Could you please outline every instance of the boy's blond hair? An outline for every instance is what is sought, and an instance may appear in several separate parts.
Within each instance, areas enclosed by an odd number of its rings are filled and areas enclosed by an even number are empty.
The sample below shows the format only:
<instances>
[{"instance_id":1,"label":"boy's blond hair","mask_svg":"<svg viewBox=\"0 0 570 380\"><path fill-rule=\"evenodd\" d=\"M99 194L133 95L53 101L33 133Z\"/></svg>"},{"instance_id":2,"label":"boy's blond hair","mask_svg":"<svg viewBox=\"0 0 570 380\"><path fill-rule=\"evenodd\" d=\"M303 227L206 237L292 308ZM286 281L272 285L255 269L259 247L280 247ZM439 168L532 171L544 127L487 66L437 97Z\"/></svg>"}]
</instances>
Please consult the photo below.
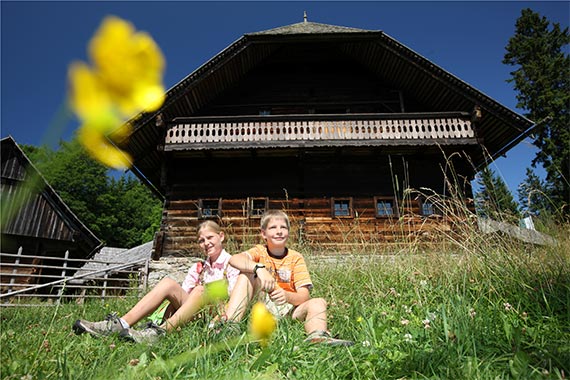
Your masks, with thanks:
<instances>
[{"instance_id":1,"label":"boy's blond hair","mask_svg":"<svg viewBox=\"0 0 570 380\"><path fill-rule=\"evenodd\" d=\"M260 226L262 230L266 229L271 219L281 219L285 220L288 229L290 229L290 223L288 215L284 212L280 210L268 210L261 216Z\"/></svg>"}]
</instances>

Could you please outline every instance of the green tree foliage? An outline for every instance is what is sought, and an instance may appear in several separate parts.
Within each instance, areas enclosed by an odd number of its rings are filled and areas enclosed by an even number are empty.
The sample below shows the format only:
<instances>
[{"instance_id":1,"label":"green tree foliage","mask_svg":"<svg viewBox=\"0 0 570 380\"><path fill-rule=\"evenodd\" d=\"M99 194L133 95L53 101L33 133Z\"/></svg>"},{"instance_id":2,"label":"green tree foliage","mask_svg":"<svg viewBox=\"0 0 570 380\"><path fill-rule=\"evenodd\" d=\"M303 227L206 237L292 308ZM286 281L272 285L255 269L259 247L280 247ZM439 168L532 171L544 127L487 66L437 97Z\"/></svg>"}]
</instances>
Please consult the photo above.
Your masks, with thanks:
<instances>
[{"instance_id":1,"label":"green tree foliage","mask_svg":"<svg viewBox=\"0 0 570 380\"><path fill-rule=\"evenodd\" d=\"M159 225L162 207L160 202L148 189L132 176L124 174L117 179L109 175L108 169L88 156L76 141L61 142L58 150L54 151L47 147L21 146L27 155L49 183L84 224L109 246L129 248L151 240Z\"/></svg>"},{"instance_id":2,"label":"green tree foliage","mask_svg":"<svg viewBox=\"0 0 570 380\"><path fill-rule=\"evenodd\" d=\"M480 187L480 191L476 193L475 197L476 207L480 215L488 217L497 220L513 222L517 222L519 218L519 213L517 204L507 186L500 176L496 175L492 170L487 167L479 173L477 182Z\"/></svg>"},{"instance_id":3,"label":"green tree foliage","mask_svg":"<svg viewBox=\"0 0 570 380\"><path fill-rule=\"evenodd\" d=\"M548 20L530 9L524 9L517 20L515 35L509 40L504 58L503 63L516 67L508 81L513 83L517 93L518 107L527 111L526 116L538 123L533 133L534 143L539 150L533 161L533 166L539 163L543 165L547 173L546 181L548 185L549 196L558 214L568 217L570 213L570 60L568 53L570 38L568 27L563 30L557 22L551 25Z\"/></svg>"},{"instance_id":4,"label":"green tree foliage","mask_svg":"<svg viewBox=\"0 0 570 380\"><path fill-rule=\"evenodd\" d=\"M548 196L549 191L546 184L539 178L531 168L527 168L525 180L519 185L518 192L518 198L521 209L525 216L529 215L536 216L542 216L551 215L551 206Z\"/></svg>"}]
</instances>

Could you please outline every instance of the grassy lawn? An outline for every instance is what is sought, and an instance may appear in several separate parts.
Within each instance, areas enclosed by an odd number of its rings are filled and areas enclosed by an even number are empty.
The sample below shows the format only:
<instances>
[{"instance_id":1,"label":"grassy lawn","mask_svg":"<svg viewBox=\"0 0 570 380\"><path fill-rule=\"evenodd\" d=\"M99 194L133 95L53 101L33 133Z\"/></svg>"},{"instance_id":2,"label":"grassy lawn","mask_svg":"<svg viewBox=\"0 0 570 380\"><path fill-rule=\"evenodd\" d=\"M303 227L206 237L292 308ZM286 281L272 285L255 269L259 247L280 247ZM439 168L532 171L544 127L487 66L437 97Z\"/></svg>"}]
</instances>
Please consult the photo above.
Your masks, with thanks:
<instances>
[{"instance_id":1,"label":"grassy lawn","mask_svg":"<svg viewBox=\"0 0 570 380\"><path fill-rule=\"evenodd\" d=\"M242 323L242 333L222 330L219 334L208 330L206 321L199 320L168 336L153 346L130 344L113 337L101 339L74 335L70 327L78 317L97 321L113 310L123 314L134 304L132 299L107 302L93 301L80 305L71 303L58 306L26 308L6 307L1 309L1 379L398 379L561 379L570 377L570 240L567 226L560 233L558 247L540 247L524 245L509 240L484 238L468 239L448 252L425 251L417 254L401 253L382 257L356 256L334 262L324 262L305 253L315 285L313 296L321 296L329 300L329 326L333 334L357 342L353 347L332 347L305 344L302 324L287 319L282 321L266 349L247 339L247 322Z\"/></svg>"}]
</instances>

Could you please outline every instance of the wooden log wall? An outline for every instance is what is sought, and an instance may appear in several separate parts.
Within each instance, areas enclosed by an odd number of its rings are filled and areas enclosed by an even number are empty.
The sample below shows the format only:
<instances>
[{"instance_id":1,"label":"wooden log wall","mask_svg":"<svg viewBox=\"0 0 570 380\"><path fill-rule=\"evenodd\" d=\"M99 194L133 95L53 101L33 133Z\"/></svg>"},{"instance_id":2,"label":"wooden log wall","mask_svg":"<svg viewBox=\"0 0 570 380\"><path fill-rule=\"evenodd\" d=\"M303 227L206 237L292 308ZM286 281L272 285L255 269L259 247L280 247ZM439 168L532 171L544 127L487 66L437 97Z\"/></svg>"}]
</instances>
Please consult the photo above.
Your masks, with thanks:
<instances>
[{"instance_id":1,"label":"wooden log wall","mask_svg":"<svg viewBox=\"0 0 570 380\"><path fill-rule=\"evenodd\" d=\"M334 252L341 253L351 252L359 248L408 241L441 239L457 231L460 220L465 219L460 215L450 215L451 210L445 210L438 215L422 216L421 202L412 198L400 203L400 213L392 217L376 217L374 197L360 197L352 198L352 217L332 217L331 197L305 199L268 199L268 209L280 209L288 213L291 221L290 241L292 245L301 245L321 253ZM180 255L201 256L196 240L197 226L205 219L200 216L198 199L173 201L169 202L164 212L162 229L157 236L156 251L162 256L176 256ZM211 218L222 225L226 233L226 247L232 254L248 248L252 245L261 242L259 234L260 216L251 216L248 212L248 204L252 199L221 199L221 217ZM469 208L465 206L464 211L469 212Z\"/></svg>"}]
</instances>

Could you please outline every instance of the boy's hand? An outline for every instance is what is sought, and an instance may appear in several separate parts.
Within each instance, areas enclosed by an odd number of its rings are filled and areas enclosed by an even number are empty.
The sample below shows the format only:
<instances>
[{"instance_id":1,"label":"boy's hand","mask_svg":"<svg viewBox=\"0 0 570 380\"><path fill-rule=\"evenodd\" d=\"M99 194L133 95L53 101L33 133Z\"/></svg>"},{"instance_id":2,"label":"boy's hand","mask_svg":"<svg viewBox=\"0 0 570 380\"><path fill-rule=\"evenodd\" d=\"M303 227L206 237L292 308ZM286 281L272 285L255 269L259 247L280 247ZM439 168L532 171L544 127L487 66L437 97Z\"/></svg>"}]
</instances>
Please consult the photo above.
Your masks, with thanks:
<instances>
[{"instance_id":1,"label":"boy's hand","mask_svg":"<svg viewBox=\"0 0 570 380\"><path fill-rule=\"evenodd\" d=\"M275 286L275 289L269 293L270 299L277 305L281 305L287 303L286 293L285 290L278 286Z\"/></svg>"},{"instance_id":2,"label":"boy's hand","mask_svg":"<svg viewBox=\"0 0 570 380\"><path fill-rule=\"evenodd\" d=\"M265 268L257 269L257 273L260 285L260 289L268 293L272 292L275 288L276 287L276 283L275 279Z\"/></svg>"}]
</instances>

